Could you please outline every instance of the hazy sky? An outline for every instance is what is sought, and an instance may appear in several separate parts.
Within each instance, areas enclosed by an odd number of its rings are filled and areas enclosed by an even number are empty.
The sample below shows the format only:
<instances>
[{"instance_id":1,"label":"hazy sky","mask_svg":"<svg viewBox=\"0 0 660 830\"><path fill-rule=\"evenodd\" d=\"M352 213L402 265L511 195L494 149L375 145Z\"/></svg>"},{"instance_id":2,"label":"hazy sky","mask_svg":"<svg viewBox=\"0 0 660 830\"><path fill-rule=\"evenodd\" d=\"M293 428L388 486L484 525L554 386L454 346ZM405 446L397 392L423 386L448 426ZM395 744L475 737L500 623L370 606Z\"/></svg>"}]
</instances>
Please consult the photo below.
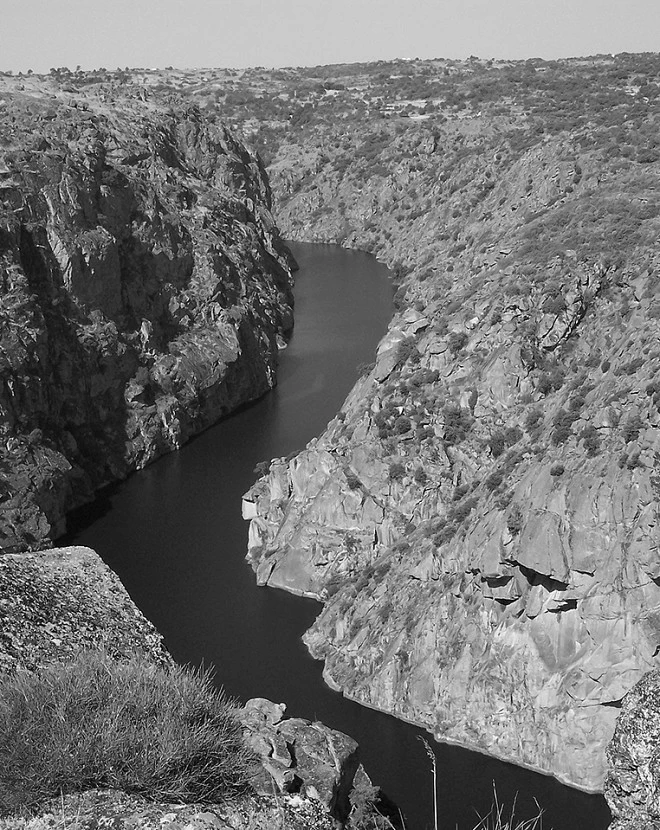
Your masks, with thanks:
<instances>
[{"instance_id":1,"label":"hazy sky","mask_svg":"<svg viewBox=\"0 0 660 830\"><path fill-rule=\"evenodd\" d=\"M404 0L226 0L2 0L0 19L0 70L47 72L52 66L84 69L130 67L292 66L409 57L445 57L546 58L627 51L660 51L660 0Z\"/></svg>"}]
</instances>

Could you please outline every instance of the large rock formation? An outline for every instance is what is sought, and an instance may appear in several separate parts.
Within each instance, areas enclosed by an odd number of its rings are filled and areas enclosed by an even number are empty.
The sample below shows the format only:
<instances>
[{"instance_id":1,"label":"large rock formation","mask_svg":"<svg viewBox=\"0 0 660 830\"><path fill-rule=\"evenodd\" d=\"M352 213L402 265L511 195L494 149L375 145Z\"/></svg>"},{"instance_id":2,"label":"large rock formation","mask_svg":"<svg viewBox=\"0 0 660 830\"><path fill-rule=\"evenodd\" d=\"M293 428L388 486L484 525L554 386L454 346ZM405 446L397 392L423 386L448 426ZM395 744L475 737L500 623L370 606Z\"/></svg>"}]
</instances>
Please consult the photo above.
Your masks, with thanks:
<instances>
[{"instance_id":1,"label":"large rock formation","mask_svg":"<svg viewBox=\"0 0 660 830\"><path fill-rule=\"evenodd\" d=\"M63 531L63 516L70 507L90 498L95 490L175 448L237 406L259 396L275 384L276 353L292 323L290 255L280 241L270 213L270 191L261 162L221 126L209 123L195 107L148 104L116 89L112 96L65 92L53 81L1 79L0 95L0 470L0 548L11 551L38 546Z\"/></svg>"},{"instance_id":2,"label":"large rock formation","mask_svg":"<svg viewBox=\"0 0 660 830\"><path fill-rule=\"evenodd\" d=\"M357 743L345 734L330 729L320 722L312 722L298 718L284 718L285 705L274 703L265 699L249 700L240 714L240 718L245 727L246 743L261 758L262 770L255 784L259 792L299 793L322 804L325 810L339 822L344 823L351 813L351 794L355 777L359 767Z\"/></svg>"},{"instance_id":3,"label":"large rock formation","mask_svg":"<svg viewBox=\"0 0 660 830\"><path fill-rule=\"evenodd\" d=\"M167 664L172 661L157 630L138 610L117 577L92 549L76 546L29 553L0 555L0 673L14 673L18 668L31 671L53 662L66 662L84 650L102 650L115 659L128 659L139 654L158 664Z\"/></svg>"},{"instance_id":4,"label":"large rock formation","mask_svg":"<svg viewBox=\"0 0 660 830\"><path fill-rule=\"evenodd\" d=\"M430 61L392 68L413 83L461 89L462 105L453 109L449 97L415 121L382 118L389 100L379 68L362 67L342 97L339 124L326 117L331 104L320 100L300 132L284 127L271 168L279 197L278 218L290 236L347 244L373 251L395 267L397 312L372 369L359 381L328 430L295 459L279 459L245 497L245 516L251 519L249 556L260 582L324 599L325 608L305 639L313 655L325 660L326 681L353 699L424 725L437 736L543 770L587 791L603 788L605 753L622 697L658 661L660 606L658 547L659 308L658 301L660 206L657 192L658 154L648 146L660 101L625 87L635 57L599 61L597 74L581 63L500 68L473 62L443 70ZM351 122L349 97L373 101L382 94L370 133ZM568 84L581 85L580 103L568 105L563 96ZM607 124L600 108L605 95L619 101ZM654 56L643 64L657 81L660 63ZM612 134L625 129L627 146L612 144ZM345 80L338 66L332 83Z\"/></svg>"}]
</instances>

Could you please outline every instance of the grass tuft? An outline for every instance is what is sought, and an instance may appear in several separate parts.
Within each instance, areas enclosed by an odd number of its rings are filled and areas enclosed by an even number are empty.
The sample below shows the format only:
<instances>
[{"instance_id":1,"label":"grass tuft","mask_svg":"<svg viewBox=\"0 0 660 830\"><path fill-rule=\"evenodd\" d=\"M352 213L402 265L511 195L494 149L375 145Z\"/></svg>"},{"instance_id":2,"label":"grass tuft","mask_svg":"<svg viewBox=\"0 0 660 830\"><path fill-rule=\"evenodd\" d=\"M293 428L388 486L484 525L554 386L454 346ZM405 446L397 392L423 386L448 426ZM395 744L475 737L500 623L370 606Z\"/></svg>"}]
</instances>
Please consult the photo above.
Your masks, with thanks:
<instances>
[{"instance_id":1,"label":"grass tuft","mask_svg":"<svg viewBox=\"0 0 660 830\"><path fill-rule=\"evenodd\" d=\"M115 788L154 799L182 802L221 801L247 790L254 758L244 744L233 703L214 688L209 673L178 667L160 667L140 657L124 663L115 662L102 652L84 652L72 663L52 665L33 674L26 672L0 679L0 814L27 813L52 797L93 788Z\"/></svg>"},{"instance_id":2,"label":"grass tuft","mask_svg":"<svg viewBox=\"0 0 660 830\"><path fill-rule=\"evenodd\" d=\"M539 807L537 801L538 814L530 819L522 820L515 819L516 803L515 798L509 814L506 816L504 805L499 802L498 796L495 787L493 787L494 796L493 799L493 804L489 812L483 817L479 816L480 821L472 830L543 830L542 816L543 810Z\"/></svg>"}]
</instances>

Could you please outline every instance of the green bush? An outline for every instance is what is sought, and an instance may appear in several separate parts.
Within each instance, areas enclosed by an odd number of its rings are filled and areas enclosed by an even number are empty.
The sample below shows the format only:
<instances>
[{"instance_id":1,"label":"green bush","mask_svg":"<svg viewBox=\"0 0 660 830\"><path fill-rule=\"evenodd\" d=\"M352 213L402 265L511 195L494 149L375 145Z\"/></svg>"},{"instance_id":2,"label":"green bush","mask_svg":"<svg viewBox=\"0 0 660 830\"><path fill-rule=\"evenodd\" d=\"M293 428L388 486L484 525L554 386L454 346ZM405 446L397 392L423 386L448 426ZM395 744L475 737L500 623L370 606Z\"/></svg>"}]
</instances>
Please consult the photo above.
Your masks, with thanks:
<instances>
[{"instance_id":1,"label":"green bush","mask_svg":"<svg viewBox=\"0 0 660 830\"><path fill-rule=\"evenodd\" d=\"M468 412L455 402L449 402L444 408L443 412L444 416L444 437L446 442L451 445L457 444L464 440L472 425L473 421Z\"/></svg>"},{"instance_id":2,"label":"green bush","mask_svg":"<svg viewBox=\"0 0 660 830\"><path fill-rule=\"evenodd\" d=\"M252 756L242 741L242 728L235 717L233 704L214 688L209 674L180 667L155 666L142 657L118 664L99 652L84 652L72 663L48 666L34 674L23 672L2 679L0 686L0 814L31 811L44 801L59 795L94 788L115 788L160 800L181 802L220 801L246 790L252 769Z\"/></svg>"},{"instance_id":3,"label":"green bush","mask_svg":"<svg viewBox=\"0 0 660 830\"><path fill-rule=\"evenodd\" d=\"M450 351L455 355L463 349L468 344L468 335L464 332L460 332L452 331L449 336L448 343Z\"/></svg>"},{"instance_id":4,"label":"green bush","mask_svg":"<svg viewBox=\"0 0 660 830\"><path fill-rule=\"evenodd\" d=\"M414 479L416 483L422 486L428 482L428 477L424 469L420 465L415 471L414 475Z\"/></svg>"},{"instance_id":5,"label":"green bush","mask_svg":"<svg viewBox=\"0 0 660 830\"><path fill-rule=\"evenodd\" d=\"M575 420L579 419L579 414L571 411L561 410L555 416L553 420L553 430L551 436L551 440L554 445L558 445L563 443L570 437L572 430L572 426Z\"/></svg>"}]
</instances>

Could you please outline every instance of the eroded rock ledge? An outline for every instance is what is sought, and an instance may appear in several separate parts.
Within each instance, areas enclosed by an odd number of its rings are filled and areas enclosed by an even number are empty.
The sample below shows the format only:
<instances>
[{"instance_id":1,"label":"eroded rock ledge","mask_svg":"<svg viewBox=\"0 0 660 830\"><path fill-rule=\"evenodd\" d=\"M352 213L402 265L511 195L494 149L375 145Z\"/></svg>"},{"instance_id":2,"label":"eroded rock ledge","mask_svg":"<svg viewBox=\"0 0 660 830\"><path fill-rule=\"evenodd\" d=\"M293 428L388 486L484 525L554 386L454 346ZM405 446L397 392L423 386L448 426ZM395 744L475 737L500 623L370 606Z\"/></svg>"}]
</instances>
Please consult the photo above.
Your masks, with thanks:
<instances>
[{"instance_id":1,"label":"eroded rock ledge","mask_svg":"<svg viewBox=\"0 0 660 830\"><path fill-rule=\"evenodd\" d=\"M128 96L69 96L45 79L31 82L29 92L3 77L0 104L0 413L0 549L11 551L37 547L62 532L65 511L90 498L96 489L174 449L239 405L260 396L274 385L277 351L292 323L291 260L270 215L270 189L261 163L222 126L208 123L195 107L147 105Z\"/></svg>"}]
</instances>

